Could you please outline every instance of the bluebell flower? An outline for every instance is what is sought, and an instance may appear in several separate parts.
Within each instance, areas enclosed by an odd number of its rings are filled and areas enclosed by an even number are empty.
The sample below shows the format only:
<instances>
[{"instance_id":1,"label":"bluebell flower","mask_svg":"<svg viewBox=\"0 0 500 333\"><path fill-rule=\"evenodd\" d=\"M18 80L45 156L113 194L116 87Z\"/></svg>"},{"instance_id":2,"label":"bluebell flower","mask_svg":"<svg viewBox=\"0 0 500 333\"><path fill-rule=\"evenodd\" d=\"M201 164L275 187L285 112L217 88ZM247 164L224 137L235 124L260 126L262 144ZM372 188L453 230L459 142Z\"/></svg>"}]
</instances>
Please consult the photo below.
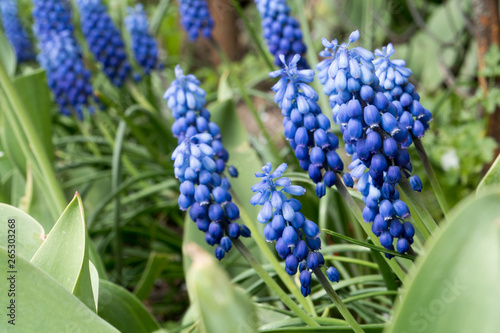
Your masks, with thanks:
<instances>
[{"instance_id":1,"label":"bluebell flower","mask_svg":"<svg viewBox=\"0 0 500 333\"><path fill-rule=\"evenodd\" d=\"M137 4L134 8L127 8L128 15L124 18L124 23L131 37L131 46L135 59L143 70L145 74L149 74L154 69L158 67L158 50L156 41L149 32L149 23L147 17L141 4Z\"/></svg>"},{"instance_id":2,"label":"bluebell flower","mask_svg":"<svg viewBox=\"0 0 500 333\"><path fill-rule=\"evenodd\" d=\"M200 35L207 39L211 38L214 25L214 22L210 15L206 0L179 0L179 6L180 20L183 28L188 34L190 40L193 41L197 39Z\"/></svg>"},{"instance_id":3,"label":"bluebell flower","mask_svg":"<svg viewBox=\"0 0 500 333\"><path fill-rule=\"evenodd\" d=\"M302 56L297 65L299 69L309 68L304 56L307 49L303 41L303 35L298 21L290 15L290 9L285 0L255 0L259 12L262 19L262 23L263 35L271 54L275 57L274 62L278 67L284 65L280 59L280 54L285 57L286 63L290 62L294 55L298 54Z\"/></svg>"},{"instance_id":4,"label":"bluebell flower","mask_svg":"<svg viewBox=\"0 0 500 333\"><path fill-rule=\"evenodd\" d=\"M283 63L283 68L270 73L270 77L280 77L280 80L271 88L275 93L275 101L279 106L284 117L283 122L286 137L295 153L301 167L308 172L309 176L316 184L316 195L321 198L325 193L325 186L330 187L336 184L336 174L343 171L343 162L335 150L338 148L338 139L330 130L330 121L322 112L317 102L319 97L313 88L309 85L314 79L314 71L309 69L299 70L297 66L301 55L295 55L290 62L286 63L285 57L281 54L280 58Z\"/></svg>"},{"instance_id":5,"label":"bluebell flower","mask_svg":"<svg viewBox=\"0 0 500 333\"><path fill-rule=\"evenodd\" d=\"M268 242L275 242L275 247L278 254L285 262L285 269L289 275L294 275L300 270L301 293L305 296L310 295L311 271L325 264L322 254L317 251L321 248L320 231L316 223L306 219L301 212L302 205L294 198L289 198L285 195L298 196L305 194L305 189L300 186L293 185L290 179L282 176L287 168L287 164L282 164L273 172L271 163L267 163L255 176L261 180L251 188L255 193L249 202L253 205L258 205L262 206L257 218L259 222L265 224L264 235ZM338 271L336 277L331 269L327 269L327 274L331 281L338 282Z\"/></svg>"},{"instance_id":6,"label":"bluebell flower","mask_svg":"<svg viewBox=\"0 0 500 333\"><path fill-rule=\"evenodd\" d=\"M189 210L189 215L200 231L205 232L205 239L209 245L216 246L215 255L220 261L231 248L231 240L240 237L250 237L250 231L245 225L238 225L235 221L239 219L240 212L238 208L232 201L232 197L229 191L231 184L224 174L229 154L223 146L218 125L210 121L210 113L204 106L206 93L199 87L200 83L194 75L185 75L179 65L175 67L176 78L164 94L175 121L172 126L172 132L178 139L179 145L171 156L174 161L175 175L181 182L178 202L180 210ZM229 167L229 172L233 177L238 171L233 167Z\"/></svg>"},{"instance_id":7,"label":"bluebell flower","mask_svg":"<svg viewBox=\"0 0 500 333\"><path fill-rule=\"evenodd\" d=\"M373 62L375 66L375 72L380 82L378 90L384 93L388 100L392 102L396 107L398 111L398 116L400 124L402 125L416 137L421 138L429 128L429 123L432 119L432 113L423 107L420 102L420 96L416 91L415 87L409 80L413 72L407 67L405 61L401 59L395 59L391 60L390 58L395 52L393 45L390 43L381 50L377 49L374 54L378 57Z\"/></svg>"},{"instance_id":8,"label":"bluebell flower","mask_svg":"<svg viewBox=\"0 0 500 333\"><path fill-rule=\"evenodd\" d=\"M19 63L27 61L35 60L35 55L32 44L25 29L22 24L19 18L17 3L13 0L0 0L0 16L4 32L15 52L17 60Z\"/></svg>"},{"instance_id":9,"label":"bluebell flower","mask_svg":"<svg viewBox=\"0 0 500 333\"><path fill-rule=\"evenodd\" d=\"M357 30L350 35L348 43L339 44L336 40L330 42L323 38L324 51L320 54L327 58L317 65L320 81L324 87L324 93L329 96L334 121L339 125L345 145L346 152L351 155L353 160L349 167L351 176L358 180L357 189L363 196L363 200L366 205L363 211L363 217L366 222L372 223L372 230L375 235L380 237L381 245L394 251L394 242L400 239L406 239L396 249L402 253L407 252L413 241L413 233L405 234L400 226L410 215L407 205L399 199L399 193L395 188L402 177L410 173L412 169L409 155L406 149L411 143L411 132L401 123L402 108L386 95L380 86L381 81L375 71L374 54L360 47L350 48L350 44L358 40L360 36ZM401 69L401 77L407 77L408 72Z\"/></svg>"},{"instance_id":10,"label":"bluebell flower","mask_svg":"<svg viewBox=\"0 0 500 333\"><path fill-rule=\"evenodd\" d=\"M33 30L39 42L42 42L43 36L51 32L73 31L73 26L71 16L71 3L67 0L33 0L33 12L34 23Z\"/></svg>"},{"instance_id":11,"label":"bluebell flower","mask_svg":"<svg viewBox=\"0 0 500 333\"><path fill-rule=\"evenodd\" d=\"M76 3L79 9L81 16L80 18L82 31L90 50L96 59L103 67L103 71L113 84L118 87L122 86L128 75L130 74L131 68L126 56L125 45L119 31L115 26L101 0L77 0Z\"/></svg>"}]
</instances>

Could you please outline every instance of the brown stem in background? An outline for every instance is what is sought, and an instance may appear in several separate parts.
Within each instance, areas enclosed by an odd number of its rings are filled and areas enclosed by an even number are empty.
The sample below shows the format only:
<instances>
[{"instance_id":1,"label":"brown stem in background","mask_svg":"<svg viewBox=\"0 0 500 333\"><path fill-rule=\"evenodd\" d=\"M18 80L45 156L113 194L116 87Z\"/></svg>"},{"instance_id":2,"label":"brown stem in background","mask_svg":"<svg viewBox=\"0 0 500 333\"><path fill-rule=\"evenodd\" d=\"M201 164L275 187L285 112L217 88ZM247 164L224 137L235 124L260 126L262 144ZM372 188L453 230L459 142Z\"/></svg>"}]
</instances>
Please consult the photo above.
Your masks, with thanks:
<instances>
[{"instance_id":1,"label":"brown stem in background","mask_svg":"<svg viewBox=\"0 0 500 333\"><path fill-rule=\"evenodd\" d=\"M230 0L208 0L208 4L210 12L215 24L213 32L213 38L221 48L231 61L236 61L241 59L243 54L241 45L240 45L239 40L240 30L237 24L238 16L237 12ZM214 50L212 57L214 59L218 59L215 61L219 64L220 60L218 53Z\"/></svg>"},{"instance_id":2,"label":"brown stem in background","mask_svg":"<svg viewBox=\"0 0 500 333\"><path fill-rule=\"evenodd\" d=\"M500 46L500 29L499 6L497 0L473 0L473 10L475 30L475 36L478 46L478 70L481 71L485 66L485 55L491 46L494 45ZM487 135L494 138L496 142L500 144L500 108L497 108L489 117L487 127ZM486 94L488 90L488 82L485 77L478 76L478 81L479 85ZM491 80L496 84L500 83L500 76ZM500 146L495 150L495 156L500 152Z\"/></svg>"}]
</instances>

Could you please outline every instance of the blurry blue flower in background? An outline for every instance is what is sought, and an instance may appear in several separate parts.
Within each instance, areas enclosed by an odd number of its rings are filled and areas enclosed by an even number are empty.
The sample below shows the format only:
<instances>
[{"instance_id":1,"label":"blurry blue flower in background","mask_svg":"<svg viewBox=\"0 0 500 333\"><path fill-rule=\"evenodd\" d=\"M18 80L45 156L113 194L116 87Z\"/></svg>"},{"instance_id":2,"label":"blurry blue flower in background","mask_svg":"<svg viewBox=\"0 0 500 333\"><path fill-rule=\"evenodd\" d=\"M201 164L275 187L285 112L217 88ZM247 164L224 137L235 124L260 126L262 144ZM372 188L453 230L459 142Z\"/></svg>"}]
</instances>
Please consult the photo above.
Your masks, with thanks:
<instances>
[{"instance_id":1,"label":"blurry blue flower in background","mask_svg":"<svg viewBox=\"0 0 500 333\"><path fill-rule=\"evenodd\" d=\"M24 28L18 16L18 9L16 1L12 0L0 0L0 16L4 32L15 52L18 63L33 60L35 60L35 55L32 44L25 29Z\"/></svg>"}]
</instances>

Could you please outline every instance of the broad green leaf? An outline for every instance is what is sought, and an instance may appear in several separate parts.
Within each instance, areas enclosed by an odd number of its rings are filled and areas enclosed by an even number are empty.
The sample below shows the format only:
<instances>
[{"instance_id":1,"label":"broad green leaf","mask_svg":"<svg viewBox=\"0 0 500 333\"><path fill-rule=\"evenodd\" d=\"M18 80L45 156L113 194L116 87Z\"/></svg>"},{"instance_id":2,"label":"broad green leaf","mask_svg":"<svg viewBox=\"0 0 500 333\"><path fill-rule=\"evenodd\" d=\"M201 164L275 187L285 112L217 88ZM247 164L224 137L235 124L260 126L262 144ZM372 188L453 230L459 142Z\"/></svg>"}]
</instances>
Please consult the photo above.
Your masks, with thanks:
<instances>
[{"instance_id":1,"label":"broad green leaf","mask_svg":"<svg viewBox=\"0 0 500 333\"><path fill-rule=\"evenodd\" d=\"M9 76L13 76L15 73L17 62L16 56L14 51L11 45L2 30L0 30L0 64L4 66Z\"/></svg>"},{"instance_id":2,"label":"broad green leaf","mask_svg":"<svg viewBox=\"0 0 500 333\"><path fill-rule=\"evenodd\" d=\"M47 238L35 254L31 260L33 264L42 269L54 278L72 293L83 301L88 306L95 311L95 304L90 277L86 230L81 199L78 192L65 210L48 235Z\"/></svg>"},{"instance_id":3,"label":"broad green leaf","mask_svg":"<svg viewBox=\"0 0 500 333\"><path fill-rule=\"evenodd\" d=\"M476 190L477 194L482 193L488 188L493 187L500 187L500 155L499 155L494 162L488 171L479 184Z\"/></svg>"},{"instance_id":4,"label":"broad green leaf","mask_svg":"<svg viewBox=\"0 0 500 333\"><path fill-rule=\"evenodd\" d=\"M44 241L45 235L43 227L35 220L30 216L19 209L15 207L0 203L0 223L2 224L2 228L0 228L0 237L3 241L0 245L6 247L7 247L7 241L9 233L9 230L15 230L16 249L16 254L29 261ZM12 219L15 220L15 229L10 229L6 226L8 226L7 222Z\"/></svg>"},{"instance_id":5,"label":"broad green leaf","mask_svg":"<svg viewBox=\"0 0 500 333\"><path fill-rule=\"evenodd\" d=\"M84 304L59 283L44 271L38 268L19 256L16 260L16 293L15 297L16 311L15 328L7 322L8 317L4 317L0 322L0 332L79 332L108 333L119 332L94 313ZM6 283L0 283L0 293L6 302L7 291L11 286ZM8 259L6 250L0 247L0 262L6 263Z\"/></svg>"},{"instance_id":6,"label":"broad green leaf","mask_svg":"<svg viewBox=\"0 0 500 333\"><path fill-rule=\"evenodd\" d=\"M159 325L137 297L122 287L102 279L99 282L99 295L98 312L99 316L118 329L121 333L148 333L160 329Z\"/></svg>"},{"instance_id":7,"label":"broad green leaf","mask_svg":"<svg viewBox=\"0 0 500 333\"><path fill-rule=\"evenodd\" d=\"M500 273L500 193L492 193L476 198L470 198L448 215L448 224L437 233L427 244L427 255L418 258L409 276L408 288L396 309L392 326L387 332L395 333L414 332L438 333L447 332L497 332L500 325L500 318L496 311L500 306L500 288L497 283Z\"/></svg>"},{"instance_id":8,"label":"broad green leaf","mask_svg":"<svg viewBox=\"0 0 500 333\"><path fill-rule=\"evenodd\" d=\"M134 293L137 298L141 300L145 300L148 296L153 288L156 280L160 275L162 271L165 267L168 261L168 256L164 254L155 252L151 252L147 263L143 273L140 279L135 288Z\"/></svg>"},{"instance_id":9,"label":"broad green leaf","mask_svg":"<svg viewBox=\"0 0 500 333\"><path fill-rule=\"evenodd\" d=\"M187 284L192 304L198 312L199 316L198 332L202 333L207 332L229 333L240 332L257 332L258 318L254 306L246 294L240 289L235 288L232 284L226 272L217 264L214 256L206 252L194 243L185 244L185 251L191 258L193 262L187 273Z\"/></svg>"}]
</instances>

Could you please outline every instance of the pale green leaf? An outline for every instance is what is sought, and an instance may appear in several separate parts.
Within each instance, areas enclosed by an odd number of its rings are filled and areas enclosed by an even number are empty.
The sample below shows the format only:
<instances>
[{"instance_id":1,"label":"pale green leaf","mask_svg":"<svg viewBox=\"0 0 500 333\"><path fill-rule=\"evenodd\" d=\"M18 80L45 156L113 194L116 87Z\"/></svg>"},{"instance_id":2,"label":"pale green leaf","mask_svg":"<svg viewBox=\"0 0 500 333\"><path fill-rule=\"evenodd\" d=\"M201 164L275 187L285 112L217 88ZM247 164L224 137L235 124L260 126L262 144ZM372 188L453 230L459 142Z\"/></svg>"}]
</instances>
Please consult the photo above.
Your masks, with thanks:
<instances>
[{"instance_id":1,"label":"pale green leaf","mask_svg":"<svg viewBox=\"0 0 500 333\"><path fill-rule=\"evenodd\" d=\"M86 228L83 213L83 207L80 196L77 193L74 198L67 207L48 235L47 238L33 257L31 261L34 265L42 269L53 277L67 289L83 301L86 305L95 310L95 303L93 295L89 267Z\"/></svg>"},{"instance_id":2,"label":"pale green leaf","mask_svg":"<svg viewBox=\"0 0 500 333\"><path fill-rule=\"evenodd\" d=\"M500 187L500 155L499 155L494 162L488 171L479 184L476 190L477 194L482 193L488 188L495 187Z\"/></svg>"},{"instance_id":3,"label":"pale green leaf","mask_svg":"<svg viewBox=\"0 0 500 333\"><path fill-rule=\"evenodd\" d=\"M0 239L4 240L1 245L7 248L7 241L9 233L9 230L15 230L15 246L16 254L28 260L30 260L41 245L45 237L45 233L43 227L35 220L30 216L19 209L15 207L0 203L0 222L3 226L0 230ZM11 229L6 226L9 219L15 220L15 229Z\"/></svg>"},{"instance_id":4,"label":"pale green leaf","mask_svg":"<svg viewBox=\"0 0 500 333\"><path fill-rule=\"evenodd\" d=\"M427 245L427 255L419 258L409 275L408 289L405 293L394 314L394 321L388 332L394 333L415 332L437 333L448 332L460 333L479 332L497 332L500 325L500 319L496 310L500 305L500 288L498 284L500 273L500 193L491 193L463 203L448 216L448 224L436 234Z\"/></svg>"},{"instance_id":5,"label":"pale green leaf","mask_svg":"<svg viewBox=\"0 0 500 333\"><path fill-rule=\"evenodd\" d=\"M6 315L7 311L4 307L4 315L0 323L0 332L65 332L82 333L87 332L98 333L119 332L94 313L84 304L59 283L46 273L19 256L16 260L16 294L14 298L16 306L16 316L15 327L8 323ZM10 285L6 283L0 283L0 293L4 302L3 306L7 307L7 295ZM0 262L8 262L7 252L4 248L0 248Z\"/></svg>"},{"instance_id":6,"label":"pale green leaf","mask_svg":"<svg viewBox=\"0 0 500 333\"><path fill-rule=\"evenodd\" d=\"M191 258L193 262L187 273L187 283L188 289L192 303L199 315L199 321L198 328L200 333L206 332L231 333L244 331L245 332L257 332L258 316L252 303L246 294L241 290L232 285L227 273L217 264L214 256L206 252L194 243L190 243L185 246L185 251Z\"/></svg>"}]
</instances>

